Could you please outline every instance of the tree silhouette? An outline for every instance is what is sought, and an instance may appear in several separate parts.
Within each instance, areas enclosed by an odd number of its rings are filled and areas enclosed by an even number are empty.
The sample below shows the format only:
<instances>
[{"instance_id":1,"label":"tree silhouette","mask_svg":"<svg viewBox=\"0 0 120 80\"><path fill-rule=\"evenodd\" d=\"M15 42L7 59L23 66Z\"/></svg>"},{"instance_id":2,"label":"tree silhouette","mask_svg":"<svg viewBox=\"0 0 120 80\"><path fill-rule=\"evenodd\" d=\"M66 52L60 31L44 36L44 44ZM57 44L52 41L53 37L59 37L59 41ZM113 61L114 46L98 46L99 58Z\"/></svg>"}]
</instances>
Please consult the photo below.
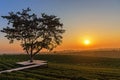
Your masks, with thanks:
<instances>
[{"instance_id":1,"label":"tree silhouette","mask_svg":"<svg viewBox=\"0 0 120 80\"><path fill-rule=\"evenodd\" d=\"M39 17L34 13L29 12L32 10L30 8L24 9L20 12L15 12L17 13L11 12L10 11L8 16L3 16L1 17L7 19L8 23L8 26L7 27L2 29L1 32L6 33L5 37L7 37L7 39L11 42L9 43L13 43L16 40L21 42L21 45L23 49L30 57L30 62L33 62L33 57L43 49L45 48L46 49L51 51L52 50L53 50L58 44L59 46L62 41L62 34L66 31L63 29L63 25L64 24L60 23L60 18L56 18L58 17L53 15L48 15L44 13L41 14L41 17Z\"/></svg>"}]
</instances>

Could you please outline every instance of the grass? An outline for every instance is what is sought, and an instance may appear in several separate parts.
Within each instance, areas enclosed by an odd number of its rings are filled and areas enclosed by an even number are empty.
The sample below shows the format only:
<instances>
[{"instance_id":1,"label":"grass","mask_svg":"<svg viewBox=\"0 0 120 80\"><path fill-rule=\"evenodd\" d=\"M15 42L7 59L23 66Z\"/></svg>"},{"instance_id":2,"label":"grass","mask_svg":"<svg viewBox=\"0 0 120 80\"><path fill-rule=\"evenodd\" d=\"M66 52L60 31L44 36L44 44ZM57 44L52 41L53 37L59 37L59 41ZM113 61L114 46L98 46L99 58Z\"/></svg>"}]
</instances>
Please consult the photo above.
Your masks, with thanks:
<instances>
[{"instance_id":1,"label":"grass","mask_svg":"<svg viewBox=\"0 0 120 80\"><path fill-rule=\"evenodd\" d=\"M21 71L17 71L9 73L4 73L0 74L0 80L120 80L120 58L107 58L93 57L89 57L77 55L51 55L45 54L47 55L37 55L35 58L35 59L46 60L48 61L48 68L43 68L39 67L30 69L23 70ZM29 59L27 55L1 55L0 58L0 70L4 70L13 68L20 67L19 65L16 65L16 62L28 60Z\"/></svg>"}]
</instances>

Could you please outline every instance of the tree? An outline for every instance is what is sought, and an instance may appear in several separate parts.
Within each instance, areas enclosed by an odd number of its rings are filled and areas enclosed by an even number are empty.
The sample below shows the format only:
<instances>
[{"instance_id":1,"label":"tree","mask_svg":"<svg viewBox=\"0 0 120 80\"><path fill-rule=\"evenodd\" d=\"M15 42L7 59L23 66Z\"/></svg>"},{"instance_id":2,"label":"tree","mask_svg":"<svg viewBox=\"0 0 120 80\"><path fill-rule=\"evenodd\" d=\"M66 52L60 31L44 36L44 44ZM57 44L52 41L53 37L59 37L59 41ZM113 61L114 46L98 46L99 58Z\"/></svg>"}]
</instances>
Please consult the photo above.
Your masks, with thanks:
<instances>
[{"instance_id":1,"label":"tree","mask_svg":"<svg viewBox=\"0 0 120 80\"><path fill-rule=\"evenodd\" d=\"M7 39L8 39L10 43L12 43L16 40L21 42L21 45L24 51L28 54L30 58L30 62L33 62L33 57L43 49L46 49L50 51L54 49L58 44L59 46L62 41L62 34L66 31L63 29L63 25L60 21L60 18L56 18L58 17L53 15L48 15L44 13L41 14L41 17L39 17L34 13L30 13L31 9L30 8L24 9L20 12L15 12L17 13L11 12L10 11L8 16L1 16L2 18L7 19L8 23L8 25L7 27L2 29L1 32L6 33L5 37L7 37Z\"/></svg>"}]
</instances>

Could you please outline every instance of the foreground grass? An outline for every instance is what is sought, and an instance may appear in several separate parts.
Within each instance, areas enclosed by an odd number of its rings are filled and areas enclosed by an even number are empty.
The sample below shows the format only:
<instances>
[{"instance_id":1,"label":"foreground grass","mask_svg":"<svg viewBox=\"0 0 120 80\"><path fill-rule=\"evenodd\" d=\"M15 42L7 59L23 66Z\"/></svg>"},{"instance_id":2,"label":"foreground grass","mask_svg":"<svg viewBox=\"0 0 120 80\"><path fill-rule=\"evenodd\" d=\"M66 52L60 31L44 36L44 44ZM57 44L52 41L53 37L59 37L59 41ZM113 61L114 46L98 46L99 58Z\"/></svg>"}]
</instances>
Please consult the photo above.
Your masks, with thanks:
<instances>
[{"instance_id":1,"label":"foreground grass","mask_svg":"<svg viewBox=\"0 0 120 80\"><path fill-rule=\"evenodd\" d=\"M34 58L37 59L48 60L48 68L43 68L39 67L30 69L22 70L24 71L19 71L8 73L6 73L0 74L0 80L120 80L120 59L112 58L107 58L89 57L85 57L78 55L38 55ZM1 55L0 58L0 70L1 70L9 69L19 67L21 66L15 64L16 62L21 61L27 60L29 59L27 55Z\"/></svg>"}]
</instances>

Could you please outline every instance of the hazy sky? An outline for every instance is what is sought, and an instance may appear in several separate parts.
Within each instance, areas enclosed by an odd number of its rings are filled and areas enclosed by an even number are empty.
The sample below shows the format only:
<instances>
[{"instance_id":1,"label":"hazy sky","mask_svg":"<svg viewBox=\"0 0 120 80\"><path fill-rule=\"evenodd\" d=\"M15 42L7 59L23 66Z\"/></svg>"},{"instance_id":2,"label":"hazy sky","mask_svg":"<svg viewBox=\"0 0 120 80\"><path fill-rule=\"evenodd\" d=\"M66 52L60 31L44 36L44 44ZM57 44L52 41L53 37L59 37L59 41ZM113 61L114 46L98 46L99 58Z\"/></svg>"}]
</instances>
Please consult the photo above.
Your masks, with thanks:
<instances>
[{"instance_id":1,"label":"hazy sky","mask_svg":"<svg viewBox=\"0 0 120 80\"><path fill-rule=\"evenodd\" d=\"M41 13L53 14L61 18L61 21L64 25L65 30L66 28L66 34L65 32L64 37L62 45L55 50L77 49L84 49L103 48L119 48L120 46L120 0L0 0L0 16L4 15L8 15L8 12L15 11L21 11L21 9L25 9L25 8L29 7L33 10L31 11L34 12L38 15ZM0 33L0 52L21 52L22 50L19 45L20 44L16 43L11 45L9 45L9 41L3 36L6 34ZM6 27L6 20L0 18L0 29L3 29L1 28ZM84 45L83 42L86 38L87 39L91 41L91 44L87 46Z\"/></svg>"}]
</instances>

